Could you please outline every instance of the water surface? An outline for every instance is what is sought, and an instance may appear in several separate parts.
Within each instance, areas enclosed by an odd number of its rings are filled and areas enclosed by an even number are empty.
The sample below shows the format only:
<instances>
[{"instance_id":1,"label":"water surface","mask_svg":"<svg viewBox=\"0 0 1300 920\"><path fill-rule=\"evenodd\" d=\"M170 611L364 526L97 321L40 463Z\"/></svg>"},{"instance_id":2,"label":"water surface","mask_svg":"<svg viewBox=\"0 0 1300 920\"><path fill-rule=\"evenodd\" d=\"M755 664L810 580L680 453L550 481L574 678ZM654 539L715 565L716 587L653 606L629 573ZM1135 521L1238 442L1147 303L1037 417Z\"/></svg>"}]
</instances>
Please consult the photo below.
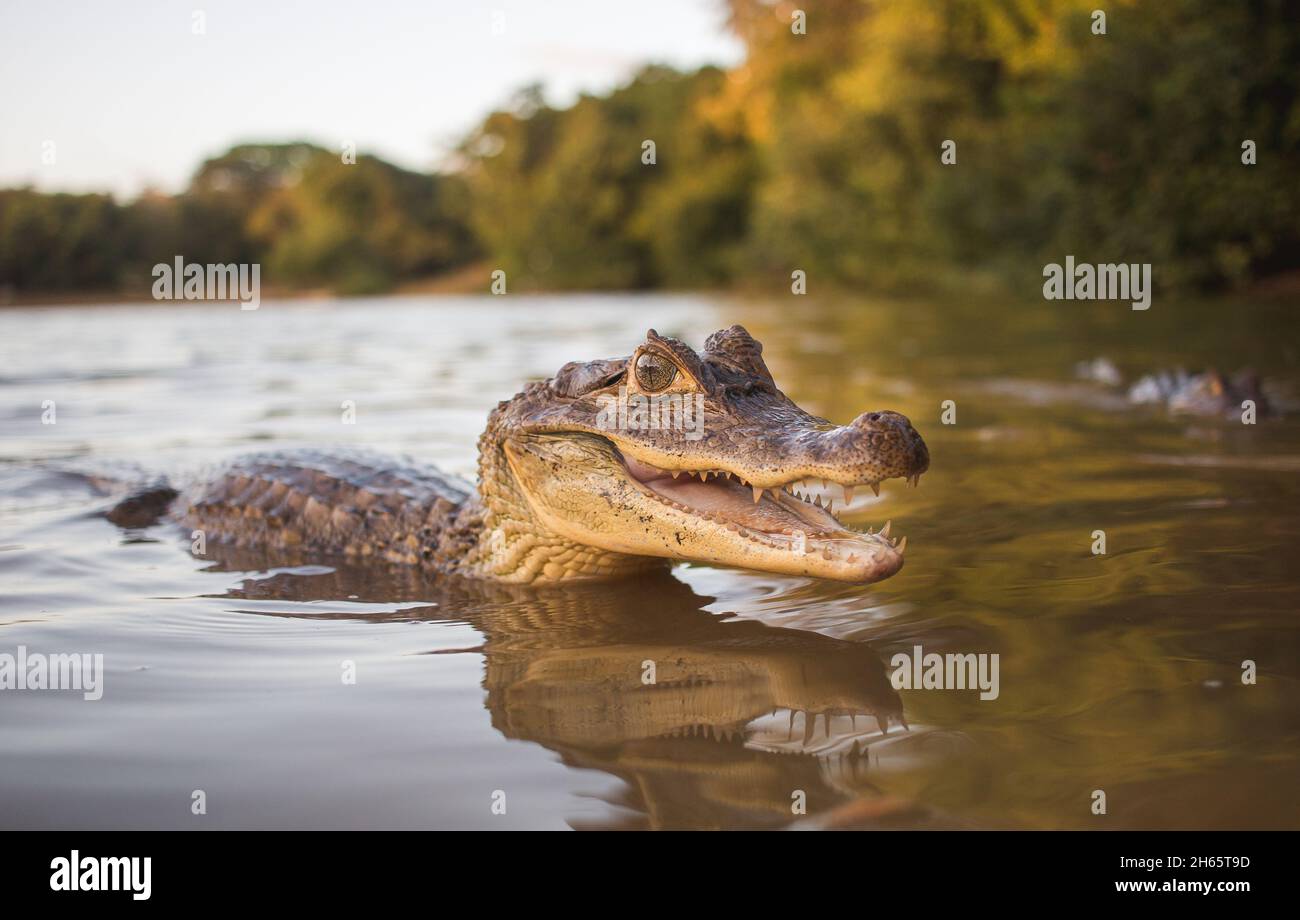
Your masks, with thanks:
<instances>
[{"instance_id":1,"label":"water surface","mask_svg":"<svg viewBox=\"0 0 1300 920\"><path fill-rule=\"evenodd\" d=\"M641 295L508 298L420 298L266 303L255 313L222 306L104 306L0 311L0 651L103 653L104 699L90 703L75 693L0 691L0 826L8 828L512 828L773 827L789 823L799 793L812 817L866 826L1111 827L1300 827L1299 430L1295 415L1250 426L1126 407L1117 392L1073 379L1074 363L1104 354L1130 375L1158 367L1255 366L1285 402L1296 391L1298 322L1284 303L1160 303L1140 314L1121 304L977 303ZM649 326L692 342L736 321L758 336L779 385L806 408L840 422L877 407L907 413L929 442L933 465L917 490L887 482L880 497L858 496L849 519L908 535L908 566L894 579L866 588L684 564L657 578L548 591L482 586L324 559L308 566L213 547L200 559L171 527L124 533L100 518L114 485L161 474L183 479L245 450L366 444L473 476L475 440L492 405L571 360L627 354ZM1000 695L892 687L891 656L919 645L928 651L999 654ZM659 663L655 687L640 682L644 661ZM1106 531L1107 555L1090 553L1095 530ZM1092 814L1093 790L1106 792L1107 815ZM193 791L206 793L207 814L191 814ZM1257 684L1241 683L1244 660L1256 662ZM956 425L940 424L943 401L955 404ZM45 401L54 401L57 423L41 424ZM355 665L356 684L342 682L343 662Z\"/></svg>"}]
</instances>

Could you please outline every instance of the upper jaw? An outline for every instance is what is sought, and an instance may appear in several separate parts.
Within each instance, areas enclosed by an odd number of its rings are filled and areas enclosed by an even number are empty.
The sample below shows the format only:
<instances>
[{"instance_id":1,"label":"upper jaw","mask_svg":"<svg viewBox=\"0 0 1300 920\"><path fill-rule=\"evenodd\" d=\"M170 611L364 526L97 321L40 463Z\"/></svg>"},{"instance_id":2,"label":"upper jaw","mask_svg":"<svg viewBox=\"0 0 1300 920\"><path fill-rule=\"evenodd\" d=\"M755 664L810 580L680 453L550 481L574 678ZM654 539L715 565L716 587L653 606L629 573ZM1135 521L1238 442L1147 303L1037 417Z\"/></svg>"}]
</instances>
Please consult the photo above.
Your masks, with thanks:
<instances>
[{"instance_id":1,"label":"upper jaw","mask_svg":"<svg viewBox=\"0 0 1300 920\"><path fill-rule=\"evenodd\" d=\"M777 492L792 488L807 496L818 481L826 491L834 483L842 493L823 496L847 504L857 488L870 489L878 495L881 482L900 477L915 486L929 466L928 449L907 418L891 411L865 412L847 425L839 426L812 416L783 398L761 407L763 423L714 421L696 440L669 435L650 438L638 433L619 430L592 430L614 444L624 455L666 472L727 475L755 489Z\"/></svg>"}]
</instances>

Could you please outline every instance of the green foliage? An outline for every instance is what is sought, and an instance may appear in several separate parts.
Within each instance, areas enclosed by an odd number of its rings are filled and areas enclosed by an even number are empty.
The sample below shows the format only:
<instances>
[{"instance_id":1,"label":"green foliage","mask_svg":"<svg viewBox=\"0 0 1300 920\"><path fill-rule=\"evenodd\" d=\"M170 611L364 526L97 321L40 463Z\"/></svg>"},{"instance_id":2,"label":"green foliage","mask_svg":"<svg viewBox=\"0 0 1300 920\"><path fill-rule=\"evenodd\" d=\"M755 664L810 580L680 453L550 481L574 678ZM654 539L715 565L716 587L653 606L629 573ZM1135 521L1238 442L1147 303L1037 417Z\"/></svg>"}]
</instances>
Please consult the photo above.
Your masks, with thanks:
<instances>
[{"instance_id":1,"label":"green foliage","mask_svg":"<svg viewBox=\"0 0 1300 920\"><path fill-rule=\"evenodd\" d=\"M888 0L810 4L808 35L795 37L763 0L732 0L733 19L748 44L755 79L746 104L767 138L750 250L753 265L797 266L842 282L875 285L926 278L937 266L994 267L1035 287L1034 267L1072 253L1088 261L1152 261L1161 285L1209 287L1235 283L1300 265L1300 108L1298 104L1300 25L1284 0L1229 4L1200 0L1108 4L1106 35L1092 33L1092 0ZM1241 142L1249 137L1259 145L1259 165L1242 165ZM940 164L940 146L948 138L957 142L957 165Z\"/></svg>"},{"instance_id":2,"label":"green foliage","mask_svg":"<svg viewBox=\"0 0 1300 920\"><path fill-rule=\"evenodd\" d=\"M467 261L474 251L464 223L464 195L457 177L429 176L406 171L372 157L360 157L355 164L341 165L338 155L313 149L295 158L290 180L282 179L261 193L248 218L247 229L263 255L267 276L287 285L324 284L344 293L383 291L402 279L432 275Z\"/></svg>"},{"instance_id":3,"label":"green foliage","mask_svg":"<svg viewBox=\"0 0 1300 920\"><path fill-rule=\"evenodd\" d=\"M364 154L348 165L336 154L303 142L279 145L242 145L202 164L185 193L170 197L150 193L126 205L101 195L44 195L28 189L0 191L0 283L21 290L147 290L153 264L172 262L178 255L197 263L262 262L264 283L281 287L327 286L343 293L379 292L404 279L430 276L468 262L478 254L468 226L467 197L463 181L457 176L430 176L404 170Z\"/></svg>"},{"instance_id":4,"label":"green foliage","mask_svg":"<svg viewBox=\"0 0 1300 920\"><path fill-rule=\"evenodd\" d=\"M20 290L64 287L75 288L95 288L115 285L126 251L122 230L125 222L123 211L108 195L41 194L29 189L0 190L0 285L11 285Z\"/></svg>"},{"instance_id":5,"label":"green foliage","mask_svg":"<svg viewBox=\"0 0 1300 920\"><path fill-rule=\"evenodd\" d=\"M737 122L729 126L711 121L702 105L716 95L727 77L712 67L687 75L653 66L605 98L585 97L563 112L546 106L535 87L524 92L512 111L493 113L463 146L474 228L498 266L525 287L612 288L701 285L725 282L733 274L736 252L746 232L754 172L751 146ZM645 163L645 141L654 142L654 163Z\"/></svg>"}]
</instances>

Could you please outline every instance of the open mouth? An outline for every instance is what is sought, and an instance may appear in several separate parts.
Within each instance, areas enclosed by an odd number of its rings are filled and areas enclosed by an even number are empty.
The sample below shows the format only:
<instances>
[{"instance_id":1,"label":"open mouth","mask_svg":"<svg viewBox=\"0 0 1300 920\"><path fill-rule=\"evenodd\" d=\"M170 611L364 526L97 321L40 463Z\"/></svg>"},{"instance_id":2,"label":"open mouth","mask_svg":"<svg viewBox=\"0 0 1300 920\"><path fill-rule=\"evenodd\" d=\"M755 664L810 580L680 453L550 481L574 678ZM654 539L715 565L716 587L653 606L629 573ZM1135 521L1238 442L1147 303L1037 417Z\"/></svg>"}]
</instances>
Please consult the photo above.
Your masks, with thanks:
<instances>
[{"instance_id":1,"label":"open mouth","mask_svg":"<svg viewBox=\"0 0 1300 920\"><path fill-rule=\"evenodd\" d=\"M822 497L838 484L841 491L840 510L846 509L852 501L855 488L866 485L878 494L879 483L824 483L822 492L808 480L792 480L777 488L758 488L739 475L723 470L665 470L623 454L622 458L630 477L643 491L669 506L722 525L744 537L795 553L820 554L825 560L838 560L850 564L886 561L885 557L897 557L900 566L907 539L890 538L890 523L877 532L856 530L844 524L835 514L835 497ZM920 475L909 477L914 484Z\"/></svg>"}]
</instances>

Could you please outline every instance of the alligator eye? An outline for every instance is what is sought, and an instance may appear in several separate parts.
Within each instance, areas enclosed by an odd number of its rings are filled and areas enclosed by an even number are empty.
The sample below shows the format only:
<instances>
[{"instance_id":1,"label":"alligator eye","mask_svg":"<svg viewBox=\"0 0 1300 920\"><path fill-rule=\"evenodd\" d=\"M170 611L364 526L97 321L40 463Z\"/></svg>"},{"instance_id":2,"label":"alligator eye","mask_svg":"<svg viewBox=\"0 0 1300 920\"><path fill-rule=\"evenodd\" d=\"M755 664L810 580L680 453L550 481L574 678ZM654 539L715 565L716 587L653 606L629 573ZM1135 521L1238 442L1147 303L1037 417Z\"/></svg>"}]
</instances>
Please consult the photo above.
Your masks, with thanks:
<instances>
[{"instance_id":1,"label":"alligator eye","mask_svg":"<svg viewBox=\"0 0 1300 920\"><path fill-rule=\"evenodd\" d=\"M641 388L647 391L653 392L662 390L671 384L677 375L677 367L672 361L660 355L648 351L640 354L636 361L635 368L636 379Z\"/></svg>"}]
</instances>

